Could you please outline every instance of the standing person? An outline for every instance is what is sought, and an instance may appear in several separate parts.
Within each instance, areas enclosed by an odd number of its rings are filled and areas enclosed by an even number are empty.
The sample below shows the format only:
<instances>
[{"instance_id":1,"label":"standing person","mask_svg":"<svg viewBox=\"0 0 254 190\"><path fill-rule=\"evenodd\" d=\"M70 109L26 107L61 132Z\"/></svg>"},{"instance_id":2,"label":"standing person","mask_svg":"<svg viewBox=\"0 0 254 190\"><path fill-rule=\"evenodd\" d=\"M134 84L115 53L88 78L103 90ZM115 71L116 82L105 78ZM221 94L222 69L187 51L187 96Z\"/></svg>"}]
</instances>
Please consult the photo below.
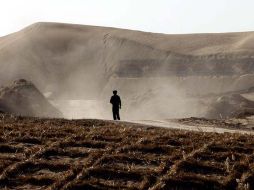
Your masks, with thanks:
<instances>
[{"instance_id":1,"label":"standing person","mask_svg":"<svg viewBox=\"0 0 254 190\"><path fill-rule=\"evenodd\" d=\"M120 120L119 109L121 109L121 100L119 96L117 94L117 90L114 90L113 92L113 96L111 97L110 102L112 105L113 119L116 120Z\"/></svg>"}]
</instances>

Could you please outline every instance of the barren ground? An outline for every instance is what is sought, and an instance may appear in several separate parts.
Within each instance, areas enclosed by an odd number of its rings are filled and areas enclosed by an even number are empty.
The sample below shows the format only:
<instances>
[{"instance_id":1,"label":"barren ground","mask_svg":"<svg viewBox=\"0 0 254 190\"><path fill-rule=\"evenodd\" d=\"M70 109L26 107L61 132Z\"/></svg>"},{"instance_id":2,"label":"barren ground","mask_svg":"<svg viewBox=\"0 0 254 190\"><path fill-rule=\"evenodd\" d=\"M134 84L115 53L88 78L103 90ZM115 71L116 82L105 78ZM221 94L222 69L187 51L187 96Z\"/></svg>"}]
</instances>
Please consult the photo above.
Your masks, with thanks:
<instances>
[{"instance_id":1,"label":"barren ground","mask_svg":"<svg viewBox=\"0 0 254 190\"><path fill-rule=\"evenodd\" d=\"M231 118L223 120L210 119L202 118L191 117L189 118L175 119L153 120L142 120L134 121L132 122L137 123L145 125L150 125L160 127L170 128L171 129L186 130L202 132L226 133L234 133L249 134L253 135L254 133L254 119L253 115L248 117L240 118Z\"/></svg>"},{"instance_id":2,"label":"barren ground","mask_svg":"<svg viewBox=\"0 0 254 190\"><path fill-rule=\"evenodd\" d=\"M26 118L0 114L0 188L5 189L88 189L175 189L254 189L254 165L254 140L252 136L246 134L232 133L208 133L168 129L124 122L117 122L98 120L73 120Z\"/></svg>"}]
</instances>

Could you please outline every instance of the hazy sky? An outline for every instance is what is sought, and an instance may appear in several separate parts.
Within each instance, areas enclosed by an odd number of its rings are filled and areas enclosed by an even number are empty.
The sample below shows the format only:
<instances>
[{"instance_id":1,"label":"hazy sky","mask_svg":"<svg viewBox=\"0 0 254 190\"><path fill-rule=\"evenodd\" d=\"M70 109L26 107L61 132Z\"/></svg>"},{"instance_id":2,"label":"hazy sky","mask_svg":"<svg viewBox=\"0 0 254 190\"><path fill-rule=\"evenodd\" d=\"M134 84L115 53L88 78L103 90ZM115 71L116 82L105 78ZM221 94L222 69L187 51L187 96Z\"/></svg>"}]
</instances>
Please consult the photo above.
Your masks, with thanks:
<instances>
[{"instance_id":1,"label":"hazy sky","mask_svg":"<svg viewBox=\"0 0 254 190\"><path fill-rule=\"evenodd\" d=\"M254 31L254 0L0 0L0 36L2 36L21 29L26 26L39 21L61 22L91 25L107 26L162 33L190 33L213 32L248 31Z\"/></svg>"}]
</instances>

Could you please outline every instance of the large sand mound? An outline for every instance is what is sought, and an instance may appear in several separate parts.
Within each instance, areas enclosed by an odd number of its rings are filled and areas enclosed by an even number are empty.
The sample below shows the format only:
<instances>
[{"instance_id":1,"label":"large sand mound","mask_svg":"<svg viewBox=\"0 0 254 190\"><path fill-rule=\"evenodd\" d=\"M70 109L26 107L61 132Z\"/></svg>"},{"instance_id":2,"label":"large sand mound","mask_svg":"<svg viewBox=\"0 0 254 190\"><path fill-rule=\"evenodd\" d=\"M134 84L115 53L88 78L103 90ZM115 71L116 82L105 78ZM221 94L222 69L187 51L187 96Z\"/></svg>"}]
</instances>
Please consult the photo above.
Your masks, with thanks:
<instances>
[{"instance_id":1,"label":"large sand mound","mask_svg":"<svg viewBox=\"0 0 254 190\"><path fill-rule=\"evenodd\" d=\"M61 112L51 105L47 100L33 84L23 79L22 79L14 81L11 85L4 87L3 86L0 90L0 110L3 112L13 113L19 115L27 116L54 117L62 117L62 116Z\"/></svg>"},{"instance_id":2,"label":"large sand mound","mask_svg":"<svg viewBox=\"0 0 254 190\"><path fill-rule=\"evenodd\" d=\"M229 95L223 96L217 99L215 103L213 103L208 111L207 116L207 117L211 118L222 119L233 117L243 117L247 116L252 115L254 114L254 101L251 101L245 98L239 94L231 94L233 95Z\"/></svg>"},{"instance_id":3,"label":"large sand mound","mask_svg":"<svg viewBox=\"0 0 254 190\"><path fill-rule=\"evenodd\" d=\"M254 32L215 34L200 34L174 35L158 34L112 28L88 26L64 24L52 23L36 23L18 32L5 37L0 38L0 62L1 66L0 75L1 83L19 78L27 78L44 91L52 91L55 96L82 97L93 97L97 94L100 94L102 89L107 85L108 79L113 77L122 78L132 78L163 77L173 76L180 77L209 77L215 82L214 86L224 86L223 76L230 78L233 86L237 83L239 76L246 74L252 74L254 70L253 63L254 56L253 45ZM208 86L202 83L203 80L196 78L186 86L188 87L193 86L198 80L201 87L195 87L193 91L202 88L200 91L205 91L203 86ZM220 82L213 79L214 76L223 78ZM225 85L228 85L228 80L225 78ZM226 92L227 88L220 88ZM253 75L250 80L254 81ZM238 77L232 78L237 75Z\"/></svg>"},{"instance_id":4,"label":"large sand mound","mask_svg":"<svg viewBox=\"0 0 254 190\"><path fill-rule=\"evenodd\" d=\"M215 34L201 34L171 35L150 33L112 28L52 23L36 23L16 33L0 38L0 85L18 78L25 78L31 81L44 93L51 93L51 98L56 100L67 99L81 99L98 100L107 103L113 89L118 89L124 103L124 118L144 119L155 115L162 118L169 117L204 116L197 110L201 110L199 100L193 100L213 93L220 94L247 89L253 86L254 80L254 51L253 46L254 36L253 32ZM106 105L104 109L110 111L110 106ZM192 103L184 103L190 99ZM197 108L193 114L193 107Z\"/></svg>"}]
</instances>

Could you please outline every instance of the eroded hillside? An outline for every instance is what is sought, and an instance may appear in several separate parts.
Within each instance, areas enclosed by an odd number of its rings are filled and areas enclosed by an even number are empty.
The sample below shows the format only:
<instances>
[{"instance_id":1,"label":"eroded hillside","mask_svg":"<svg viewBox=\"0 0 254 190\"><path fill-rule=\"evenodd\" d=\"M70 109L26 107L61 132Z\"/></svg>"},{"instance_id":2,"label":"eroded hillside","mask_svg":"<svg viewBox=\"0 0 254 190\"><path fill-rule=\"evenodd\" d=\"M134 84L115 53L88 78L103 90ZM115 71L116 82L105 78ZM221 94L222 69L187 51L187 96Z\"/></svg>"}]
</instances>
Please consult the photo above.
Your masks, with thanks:
<instances>
[{"instance_id":1,"label":"eroded hillside","mask_svg":"<svg viewBox=\"0 0 254 190\"><path fill-rule=\"evenodd\" d=\"M172 35L148 33L121 29L53 23L36 23L16 33L0 38L0 60L1 68L0 73L1 85L21 77L31 81L44 93L49 93L52 100L90 99L101 101L101 110L108 110L108 99L114 89L118 89L123 98L125 107L123 113L127 119L140 119L152 117L161 118L195 116L206 116L206 110L215 99L227 93L241 91L253 87L254 77L253 58L254 60L253 43L254 32L215 34L202 34ZM206 97L212 94L217 94L211 99ZM101 115L108 117L106 112Z\"/></svg>"}]
</instances>

